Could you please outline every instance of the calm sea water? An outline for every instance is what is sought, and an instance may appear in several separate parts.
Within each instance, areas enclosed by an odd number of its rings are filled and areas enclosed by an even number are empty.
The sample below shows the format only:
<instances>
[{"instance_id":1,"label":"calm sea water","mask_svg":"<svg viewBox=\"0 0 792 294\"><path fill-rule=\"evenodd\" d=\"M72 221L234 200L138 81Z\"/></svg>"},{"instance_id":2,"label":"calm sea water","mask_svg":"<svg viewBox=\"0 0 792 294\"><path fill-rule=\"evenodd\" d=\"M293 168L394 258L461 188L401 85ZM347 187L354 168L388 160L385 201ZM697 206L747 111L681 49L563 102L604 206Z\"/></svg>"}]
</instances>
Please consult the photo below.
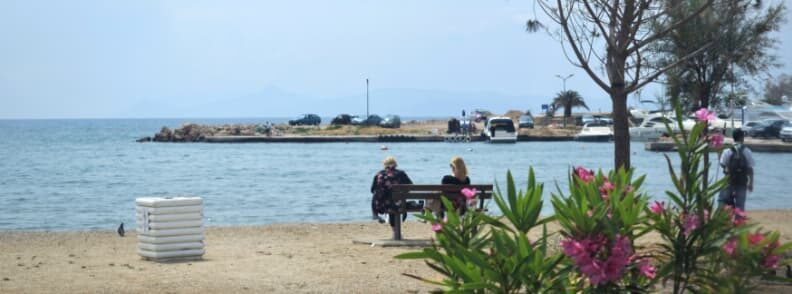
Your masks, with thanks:
<instances>
[{"instance_id":1,"label":"calm sea water","mask_svg":"<svg viewBox=\"0 0 792 294\"><path fill-rule=\"evenodd\" d=\"M557 183L564 188L569 167L580 165L592 168L611 168L613 144L565 142L546 143L528 142L509 145L434 143L389 143L387 152L380 150L380 144L362 143L286 144L209 144L135 143L136 138L153 135L162 126L176 127L186 121L205 123L228 123L281 121L277 119L211 119L177 120L143 119L139 120L0 120L0 230L64 230L113 229L121 222L134 225L134 199L143 196L196 195L204 198L207 225L261 224L289 222L332 222L363 221L369 218L370 183L384 156L393 155L415 183L439 183L442 176L449 173L448 162L452 156L461 155L467 161L473 183L505 183L506 172L511 169L520 186L524 188L529 167L533 166L540 181L545 183L545 197L549 198ZM792 207L792 197L785 186L792 177L792 154L756 153L757 184L747 203L748 209ZM643 151L643 144L632 145L632 161L638 173L648 175L644 190L659 199L665 198L663 191L671 188L662 154ZM545 201L545 212L551 213L550 203Z\"/></svg>"}]
</instances>

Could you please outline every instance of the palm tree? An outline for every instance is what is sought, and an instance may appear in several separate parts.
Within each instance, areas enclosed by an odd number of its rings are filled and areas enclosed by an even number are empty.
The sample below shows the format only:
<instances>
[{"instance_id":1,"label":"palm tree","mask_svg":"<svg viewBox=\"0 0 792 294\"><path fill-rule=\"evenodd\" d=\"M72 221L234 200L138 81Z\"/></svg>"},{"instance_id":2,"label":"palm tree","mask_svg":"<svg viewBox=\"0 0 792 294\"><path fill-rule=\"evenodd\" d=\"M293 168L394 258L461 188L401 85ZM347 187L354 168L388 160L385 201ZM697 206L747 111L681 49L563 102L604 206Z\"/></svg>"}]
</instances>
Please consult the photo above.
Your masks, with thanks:
<instances>
[{"instance_id":1,"label":"palm tree","mask_svg":"<svg viewBox=\"0 0 792 294\"><path fill-rule=\"evenodd\" d=\"M575 107L582 107L588 110L590 109L585 103L583 99L577 91L571 90L566 90L558 93L554 99L552 105L554 109L564 108L564 117L565 119L571 116L572 110Z\"/></svg>"}]
</instances>

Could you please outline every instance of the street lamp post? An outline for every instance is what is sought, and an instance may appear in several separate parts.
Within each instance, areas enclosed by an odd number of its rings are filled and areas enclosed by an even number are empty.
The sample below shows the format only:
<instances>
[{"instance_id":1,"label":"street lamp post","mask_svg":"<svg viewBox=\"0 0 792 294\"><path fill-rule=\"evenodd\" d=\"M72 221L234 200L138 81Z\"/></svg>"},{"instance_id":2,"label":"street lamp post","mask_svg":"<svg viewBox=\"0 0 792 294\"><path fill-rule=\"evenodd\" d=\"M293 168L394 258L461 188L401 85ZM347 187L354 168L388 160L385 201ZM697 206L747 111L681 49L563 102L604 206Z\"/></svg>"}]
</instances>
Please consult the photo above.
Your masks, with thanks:
<instances>
[{"instance_id":1,"label":"street lamp post","mask_svg":"<svg viewBox=\"0 0 792 294\"><path fill-rule=\"evenodd\" d=\"M369 80L370 79L366 78L366 120L368 119L369 115Z\"/></svg>"},{"instance_id":2,"label":"street lamp post","mask_svg":"<svg viewBox=\"0 0 792 294\"><path fill-rule=\"evenodd\" d=\"M563 91L566 92L566 80L572 77L573 77L574 74L570 74L566 76L565 77L558 74L557 74L554 76L562 80L563 87ZM566 128L566 122L567 118L565 117L563 117L563 128Z\"/></svg>"},{"instance_id":3,"label":"street lamp post","mask_svg":"<svg viewBox=\"0 0 792 294\"><path fill-rule=\"evenodd\" d=\"M566 91L566 85L565 87L566 81L566 80L572 77L573 77L574 74L570 74L566 76L565 77L557 74L555 76L563 81L563 91Z\"/></svg>"}]
</instances>

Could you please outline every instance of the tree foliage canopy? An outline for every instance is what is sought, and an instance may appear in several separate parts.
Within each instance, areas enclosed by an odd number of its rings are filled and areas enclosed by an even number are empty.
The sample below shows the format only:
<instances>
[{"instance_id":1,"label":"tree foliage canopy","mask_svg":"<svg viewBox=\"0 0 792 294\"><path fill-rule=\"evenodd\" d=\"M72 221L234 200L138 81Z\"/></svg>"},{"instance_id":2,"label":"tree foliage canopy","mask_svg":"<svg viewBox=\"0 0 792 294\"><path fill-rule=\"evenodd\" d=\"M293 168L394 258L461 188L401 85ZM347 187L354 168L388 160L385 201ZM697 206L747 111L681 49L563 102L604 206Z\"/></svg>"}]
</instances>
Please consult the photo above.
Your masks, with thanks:
<instances>
[{"instance_id":1,"label":"tree foliage canopy","mask_svg":"<svg viewBox=\"0 0 792 294\"><path fill-rule=\"evenodd\" d=\"M686 15L680 19L671 17L666 11L663 0L628 0L620 1L598 0L535 0L538 5L558 27L547 29L559 40L570 63L583 69L595 83L609 95L613 104L612 114L614 121L614 159L616 168L630 168L630 149L627 98L630 93L637 91L680 62L695 55L710 44L692 50L689 55L662 68L651 68L648 63L651 45L675 30L708 7L715 0L706 0L698 7L686 11ZM526 25L530 32L545 26L533 20L529 20Z\"/></svg>"},{"instance_id":2,"label":"tree foliage canopy","mask_svg":"<svg viewBox=\"0 0 792 294\"><path fill-rule=\"evenodd\" d=\"M792 75L783 74L777 78L775 82L771 80L766 81L764 88L764 97L763 101L769 104L778 105L785 103L792 102L790 99L792 99ZM785 96L788 97L786 101L782 98Z\"/></svg>"},{"instance_id":3,"label":"tree foliage canopy","mask_svg":"<svg viewBox=\"0 0 792 294\"><path fill-rule=\"evenodd\" d=\"M720 106L736 95L726 97L720 96L726 85L746 85L746 79L767 71L776 65L777 58L772 53L778 42L770 33L780 30L785 8L783 4L764 6L761 1L749 0L713 0L712 5L657 42L651 47L657 59L654 67L661 68L679 61L694 51L708 44L712 44L695 56L685 60L678 66L666 72L666 84L668 96L679 99L686 110L691 110L703 107ZM664 0L663 4L671 19L683 19L689 15L689 10L700 7L706 0ZM663 30L663 26L656 26L655 31Z\"/></svg>"},{"instance_id":4,"label":"tree foliage canopy","mask_svg":"<svg viewBox=\"0 0 792 294\"><path fill-rule=\"evenodd\" d=\"M571 90L565 90L567 91L562 91L557 94L552 103L554 109L564 108L564 117L570 117L573 108L578 107L582 107L588 110L589 108L582 97L577 91Z\"/></svg>"}]
</instances>

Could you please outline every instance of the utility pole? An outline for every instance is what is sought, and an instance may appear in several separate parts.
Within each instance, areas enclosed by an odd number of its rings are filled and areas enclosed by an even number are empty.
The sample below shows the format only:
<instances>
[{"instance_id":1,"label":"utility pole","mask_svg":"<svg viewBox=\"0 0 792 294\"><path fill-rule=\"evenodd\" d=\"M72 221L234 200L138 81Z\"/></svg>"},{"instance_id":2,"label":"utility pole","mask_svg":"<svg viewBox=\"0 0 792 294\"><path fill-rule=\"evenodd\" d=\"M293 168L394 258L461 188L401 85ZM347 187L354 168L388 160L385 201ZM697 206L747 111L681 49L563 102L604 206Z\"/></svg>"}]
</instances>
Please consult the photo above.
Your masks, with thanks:
<instances>
[{"instance_id":1,"label":"utility pole","mask_svg":"<svg viewBox=\"0 0 792 294\"><path fill-rule=\"evenodd\" d=\"M369 115L369 80L370 79L366 78L366 120L368 119Z\"/></svg>"}]
</instances>

